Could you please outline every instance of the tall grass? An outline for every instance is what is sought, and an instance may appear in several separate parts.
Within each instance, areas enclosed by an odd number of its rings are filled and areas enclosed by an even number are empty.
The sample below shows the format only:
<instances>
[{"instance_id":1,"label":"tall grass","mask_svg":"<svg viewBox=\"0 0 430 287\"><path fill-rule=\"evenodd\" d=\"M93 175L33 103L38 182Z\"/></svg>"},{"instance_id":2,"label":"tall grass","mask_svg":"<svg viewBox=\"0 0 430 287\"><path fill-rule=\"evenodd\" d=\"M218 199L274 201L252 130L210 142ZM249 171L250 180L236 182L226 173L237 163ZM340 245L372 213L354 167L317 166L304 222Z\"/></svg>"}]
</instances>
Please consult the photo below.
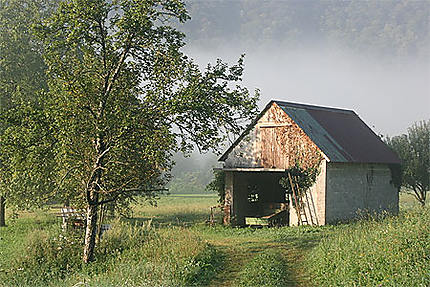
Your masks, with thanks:
<instances>
[{"instance_id":1,"label":"tall grass","mask_svg":"<svg viewBox=\"0 0 430 287\"><path fill-rule=\"evenodd\" d=\"M221 259L213 247L202 240L196 233L184 228L176 227L161 229L155 229L148 225L132 225L118 221L113 224L113 228L106 233L97 247L96 262L84 266L81 262L82 244L82 234L64 234L55 229L37 229L27 234L18 255L8 267L0 273L0 286L73 286L77 284L87 286L199 286L208 281L214 276Z\"/></svg>"},{"instance_id":2,"label":"tall grass","mask_svg":"<svg viewBox=\"0 0 430 287\"><path fill-rule=\"evenodd\" d=\"M209 218L210 210L210 206L216 205L218 197L212 194L196 195L174 195L162 195L157 202L157 206L153 206L141 199L133 208L133 216L137 221L142 220L144 221L152 219L154 225L158 226L173 225L192 225L192 224L205 222Z\"/></svg>"},{"instance_id":3,"label":"tall grass","mask_svg":"<svg viewBox=\"0 0 430 287\"><path fill-rule=\"evenodd\" d=\"M142 217L134 223L115 221L96 248L96 261L88 265L81 264L82 244L83 238L82 233L61 233L59 220L45 212L27 214L14 221L9 221L9 227L0 228L0 286L175 286L202 286L210 284L236 284L240 286L285 286L297 284L301 286L430 286L430 210L421 208L404 211L397 217L365 220L347 225L316 227L250 228L232 228L219 225L211 226L200 224L208 217L209 207L217 199L210 197L162 197L157 208L142 204L135 208L135 214ZM183 222L193 222L193 226L185 228ZM147 218L153 218L152 225Z\"/></svg>"},{"instance_id":4,"label":"tall grass","mask_svg":"<svg viewBox=\"0 0 430 287\"><path fill-rule=\"evenodd\" d=\"M376 219L370 220L364 220L350 225L338 227L315 247L307 256L307 265L313 285L320 286L430 286L430 209L419 208L401 213L399 217L387 218L381 221Z\"/></svg>"},{"instance_id":5,"label":"tall grass","mask_svg":"<svg viewBox=\"0 0 430 287\"><path fill-rule=\"evenodd\" d=\"M241 272L240 272L237 286L242 287L253 287L257 286L272 287L280 287L287 286L288 282L288 269L283 257L275 250L266 250L256 255L251 261L246 264Z\"/></svg>"}]
</instances>

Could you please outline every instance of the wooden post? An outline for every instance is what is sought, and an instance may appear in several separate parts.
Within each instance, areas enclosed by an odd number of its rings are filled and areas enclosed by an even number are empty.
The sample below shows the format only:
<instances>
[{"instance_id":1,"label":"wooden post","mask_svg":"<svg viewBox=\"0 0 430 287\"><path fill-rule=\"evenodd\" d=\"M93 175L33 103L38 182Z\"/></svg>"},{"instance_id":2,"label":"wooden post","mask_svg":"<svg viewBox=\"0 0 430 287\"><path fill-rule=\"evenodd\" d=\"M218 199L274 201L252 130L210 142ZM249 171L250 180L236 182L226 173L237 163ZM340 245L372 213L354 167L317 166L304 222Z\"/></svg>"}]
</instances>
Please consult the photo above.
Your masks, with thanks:
<instances>
[{"instance_id":1,"label":"wooden post","mask_svg":"<svg viewBox=\"0 0 430 287\"><path fill-rule=\"evenodd\" d=\"M210 223L210 226L213 226L214 224L214 211L213 211L216 206L212 206L211 208L210 206L210 221L209 219Z\"/></svg>"},{"instance_id":2,"label":"wooden post","mask_svg":"<svg viewBox=\"0 0 430 287\"><path fill-rule=\"evenodd\" d=\"M318 220L318 216L316 208L314 202L311 190L310 192L310 196L311 202L314 212L316 224L318 227L319 223Z\"/></svg>"}]
</instances>

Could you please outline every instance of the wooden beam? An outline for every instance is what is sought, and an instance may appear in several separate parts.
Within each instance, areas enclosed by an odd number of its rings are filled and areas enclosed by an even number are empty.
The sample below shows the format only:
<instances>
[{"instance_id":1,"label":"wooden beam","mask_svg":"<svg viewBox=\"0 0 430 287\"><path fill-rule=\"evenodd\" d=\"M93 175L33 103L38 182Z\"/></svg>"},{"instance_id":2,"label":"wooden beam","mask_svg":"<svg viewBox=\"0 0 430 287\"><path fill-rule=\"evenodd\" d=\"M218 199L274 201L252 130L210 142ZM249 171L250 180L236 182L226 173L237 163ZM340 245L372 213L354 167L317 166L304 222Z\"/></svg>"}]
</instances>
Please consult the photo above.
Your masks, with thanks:
<instances>
[{"instance_id":1,"label":"wooden beam","mask_svg":"<svg viewBox=\"0 0 430 287\"><path fill-rule=\"evenodd\" d=\"M283 127L292 126L292 124L288 123L261 123L263 124L258 124L257 127L262 128L270 128Z\"/></svg>"},{"instance_id":2,"label":"wooden beam","mask_svg":"<svg viewBox=\"0 0 430 287\"><path fill-rule=\"evenodd\" d=\"M237 172L285 172L285 169L277 168L214 168L214 170L217 170Z\"/></svg>"}]
</instances>

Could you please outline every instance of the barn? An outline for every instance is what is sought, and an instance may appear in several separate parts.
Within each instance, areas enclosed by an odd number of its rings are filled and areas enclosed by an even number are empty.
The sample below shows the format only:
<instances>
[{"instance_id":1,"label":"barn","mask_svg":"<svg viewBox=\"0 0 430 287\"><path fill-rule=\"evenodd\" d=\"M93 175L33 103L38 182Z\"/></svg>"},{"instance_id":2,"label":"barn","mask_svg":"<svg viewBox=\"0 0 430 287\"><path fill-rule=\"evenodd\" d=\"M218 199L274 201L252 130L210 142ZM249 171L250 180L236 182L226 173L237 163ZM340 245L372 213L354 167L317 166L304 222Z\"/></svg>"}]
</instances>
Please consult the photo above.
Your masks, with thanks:
<instances>
[{"instance_id":1,"label":"barn","mask_svg":"<svg viewBox=\"0 0 430 287\"><path fill-rule=\"evenodd\" d=\"M363 213L397 213L399 204L398 190L394 175L400 164L398 157L385 144L359 117L354 111L272 100L219 159L223 164L222 169L225 175L224 223L237 226L282 224L295 225L305 224L320 225L331 224L355 219ZM294 188L299 188L287 171L297 165L304 169L317 166L318 172L311 185L303 194L295 193ZM281 178L290 183L292 192L288 192L280 183Z\"/></svg>"}]
</instances>

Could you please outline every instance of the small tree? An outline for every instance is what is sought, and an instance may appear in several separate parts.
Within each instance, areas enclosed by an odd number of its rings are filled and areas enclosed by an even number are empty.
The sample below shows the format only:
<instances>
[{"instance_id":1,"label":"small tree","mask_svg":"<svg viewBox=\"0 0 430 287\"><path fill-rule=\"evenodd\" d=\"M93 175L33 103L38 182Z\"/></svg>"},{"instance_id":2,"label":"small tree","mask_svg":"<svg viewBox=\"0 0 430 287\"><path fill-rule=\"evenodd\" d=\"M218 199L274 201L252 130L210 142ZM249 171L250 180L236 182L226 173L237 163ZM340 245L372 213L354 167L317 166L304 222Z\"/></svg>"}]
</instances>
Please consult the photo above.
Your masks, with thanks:
<instances>
[{"instance_id":1,"label":"small tree","mask_svg":"<svg viewBox=\"0 0 430 287\"><path fill-rule=\"evenodd\" d=\"M45 58L48 66L50 90L47 100L50 106L46 111L51 120L50 129L57 140L55 146L56 175L55 184L58 194L86 208L86 224L83 262L93 261L94 257L98 208L104 204L125 205L136 195L152 196L154 190L165 183L169 176L172 153L180 150L184 152L190 151L193 143L202 151L216 147L230 132L239 133L242 128L242 121L250 119L256 114L258 93L251 97L247 89L237 86L231 90L230 84L241 80L243 69L243 56L239 59L238 64L230 67L219 60L215 65L208 65L205 72L201 72L196 64L181 51L184 35L172 27L173 22L183 22L189 18L181 0L71 0L62 2L58 11L39 28L40 38L45 40Z\"/></svg>"},{"instance_id":2,"label":"small tree","mask_svg":"<svg viewBox=\"0 0 430 287\"><path fill-rule=\"evenodd\" d=\"M409 128L407 134L405 134L386 139L386 143L396 152L401 160L401 185L407 189L412 190L415 197L422 206L425 206L428 191L430 190L430 120L416 123Z\"/></svg>"}]
</instances>

